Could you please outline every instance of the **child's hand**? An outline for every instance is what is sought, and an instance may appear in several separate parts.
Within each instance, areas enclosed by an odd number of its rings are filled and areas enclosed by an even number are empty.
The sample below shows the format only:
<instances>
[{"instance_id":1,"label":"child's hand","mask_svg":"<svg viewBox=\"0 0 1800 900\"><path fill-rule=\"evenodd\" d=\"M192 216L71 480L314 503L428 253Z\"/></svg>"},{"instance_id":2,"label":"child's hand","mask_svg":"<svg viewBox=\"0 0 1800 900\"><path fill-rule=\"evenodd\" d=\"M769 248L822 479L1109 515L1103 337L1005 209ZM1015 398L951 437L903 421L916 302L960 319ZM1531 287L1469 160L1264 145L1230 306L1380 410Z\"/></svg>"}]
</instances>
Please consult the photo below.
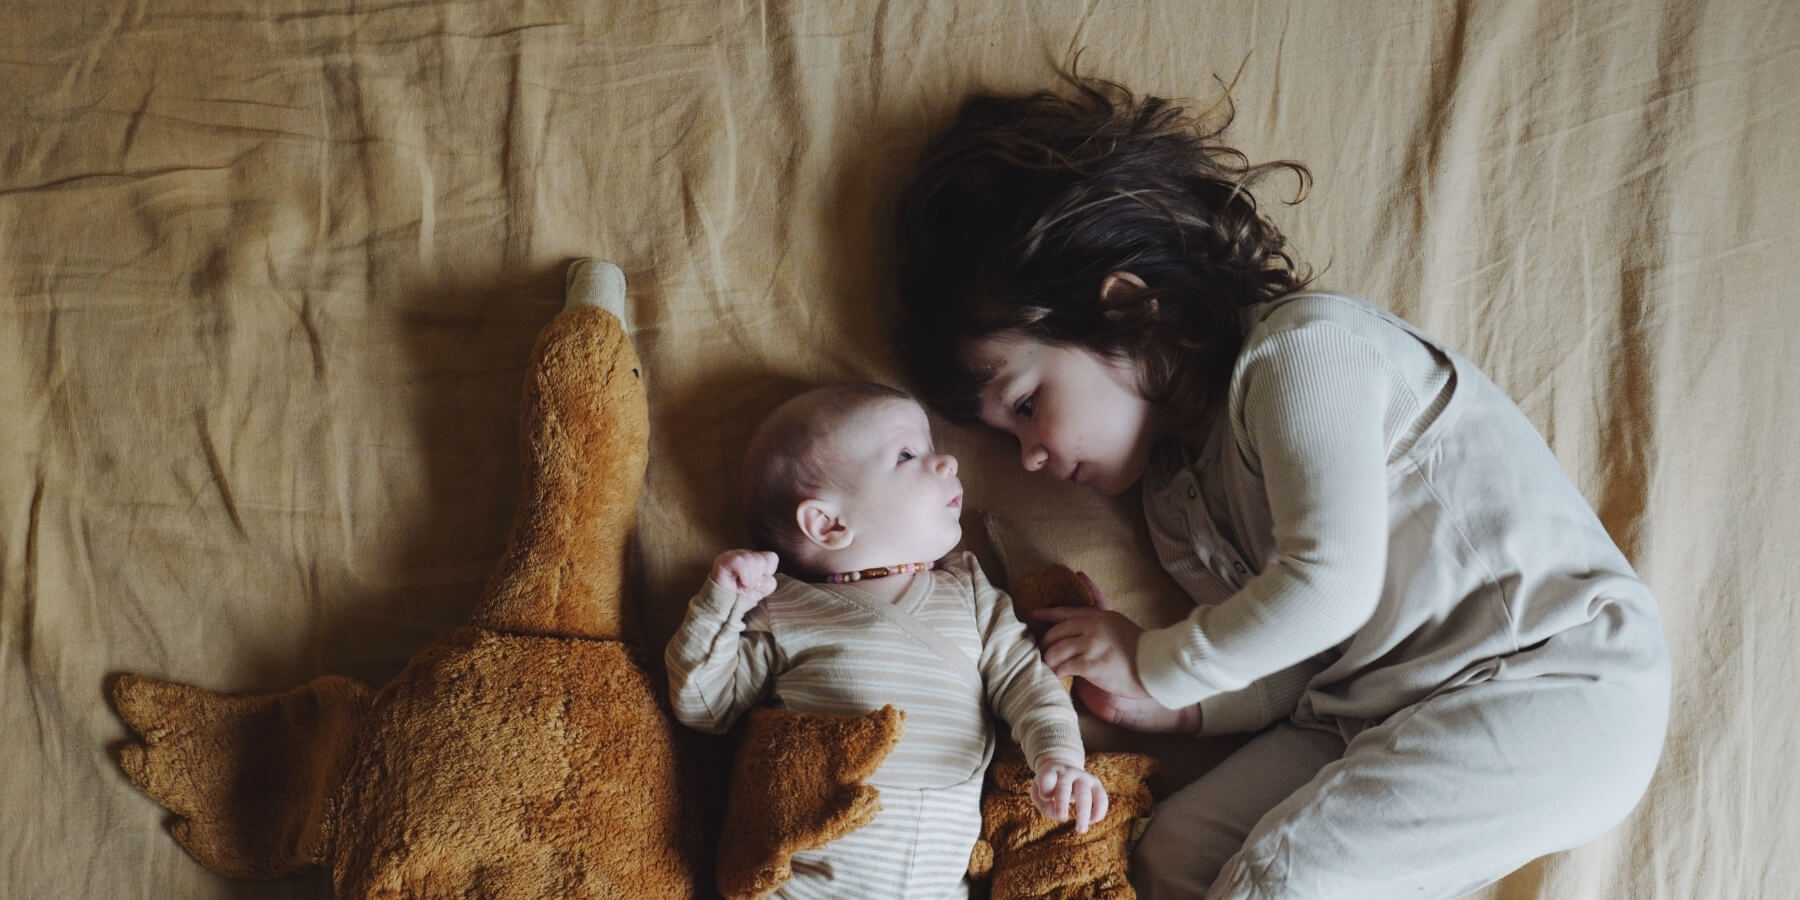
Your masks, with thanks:
<instances>
[{"instance_id":1,"label":"child's hand","mask_svg":"<svg viewBox=\"0 0 1800 900\"><path fill-rule=\"evenodd\" d=\"M1109 808L1109 798L1099 779L1079 765L1047 753L1040 756L1035 766L1030 791L1032 801L1045 816L1057 822L1067 821L1070 817L1067 809L1073 804L1076 833L1085 833L1092 824L1104 818Z\"/></svg>"},{"instance_id":2,"label":"child's hand","mask_svg":"<svg viewBox=\"0 0 1800 900\"><path fill-rule=\"evenodd\" d=\"M777 585L775 576L779 563L776 553L745 550L731 550L721 554L715 559L710 579L719 586L749 598L753 601L759 601L775 590Z\"/></svg>"},{"instance_id":3,"label":"child's hand","mask_svg":"<svg viewBox=\"0 0 1800 900\"><path fill-rule=\"evenodd\" d=\"M1086 680L1078 680L1074 685L1074 693L1089 711L1104 721L1135 731L1147 733L1199 733L1203 723L1202 708L1198 703L1179 709L1170 709L1162 706L1153 699L1128 699L1111 693Z\"/></svg>"},{"instance_id":4,"label":"child's hand","mask_svg":"<svg viewBox=\"0 0 1800 900\"><path fill-rule=\"evenodd\" d=\"M1085 574L1081 574L1096 604L1092 607L1052 607L1035 610L1031 615L1035 621L1054 623L1041 640L1042 659L1058 677L1079 676L1104 691L1126 701L1149 699L1137 671L1136 650L1143 629L1122 614L1112 610L1099 590Z\"/></svg>"}]
</instances>

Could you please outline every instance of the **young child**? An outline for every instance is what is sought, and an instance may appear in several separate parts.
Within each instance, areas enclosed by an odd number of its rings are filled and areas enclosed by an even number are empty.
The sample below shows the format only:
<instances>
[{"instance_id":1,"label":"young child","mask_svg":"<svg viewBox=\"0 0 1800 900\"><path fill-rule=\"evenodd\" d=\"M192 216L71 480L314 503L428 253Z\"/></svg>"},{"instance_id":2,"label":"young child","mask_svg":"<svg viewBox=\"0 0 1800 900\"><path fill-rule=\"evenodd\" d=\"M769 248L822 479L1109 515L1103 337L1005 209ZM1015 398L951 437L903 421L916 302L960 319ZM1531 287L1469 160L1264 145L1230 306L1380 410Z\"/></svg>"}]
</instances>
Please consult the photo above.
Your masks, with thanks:
<instances>
[{"instance_id":1,"label":"young child","mask_svg":"<svg viewBox=\"0 0 1800 900\"><path fill-rule=\"evenodd\" d=\"M804 393L778 407L751 436L744 465L752 538L761 551L735 550L722 553L665 652L674 712L685 725L710 733L723 732L750 707L767 699L800 712L857 716L891 703L905 712L904 735L870 780L881 792L881 811L870 824L817 852L797 854L781 897L966 897L965 877L981 826L980 795L984 773L996 747L989 709L1008 722L1035 774L1030 796L1047 817L1064 822L1072 805L1078 831L1105 817L1109 801L1097 778L1084 770L1085 756L1072 703L1001 592L990 586L970 553L943 560L961 540L962 489L954 457L935 450L924 410L906 394L874 384L840 384Z\"/></svg>"},{"instance_id":2,"label":"young child","mask_svg":"<svg viewBox=\"0 0 1800 900\"><path fill-rule=\"evenodd\" d=\"M1076 95L977 96L926 153L903 204L905 347L912 376L927 401L954 421L983 423L1017 438L1024 468L1112 495L1138 485L1159 560L1198 605L1182 623L1147 631L1107 609L1046 609L1045 660L1100 717L1143 731L1257 732L1223 764L1160 803L1133 859L1140 897L1447 898L1478 889L1538 856L1587 842L1620 820L1637 803L1658 761L1667 719L1669 664L1654 600L1523 413L1467 359L1380 308L1342 293L1310 292L1280 232L1259 213L1250 187L1275 172L1310 177L1298 163L1252 164L1172 103L1075 77Z\"/></svg>"}]
</instances>

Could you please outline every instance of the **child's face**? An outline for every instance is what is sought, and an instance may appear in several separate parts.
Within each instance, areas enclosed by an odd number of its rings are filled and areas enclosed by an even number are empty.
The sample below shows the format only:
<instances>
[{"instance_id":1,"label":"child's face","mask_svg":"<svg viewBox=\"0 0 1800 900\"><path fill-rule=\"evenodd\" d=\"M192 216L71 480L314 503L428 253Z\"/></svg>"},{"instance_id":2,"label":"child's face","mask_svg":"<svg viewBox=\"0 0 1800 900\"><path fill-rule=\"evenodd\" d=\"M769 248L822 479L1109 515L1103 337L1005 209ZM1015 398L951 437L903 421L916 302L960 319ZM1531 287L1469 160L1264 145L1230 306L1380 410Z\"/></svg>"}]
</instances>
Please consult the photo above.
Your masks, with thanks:
<instances>
[{"instance_id":1,"label":"child's face","mask_svg":"<svg viewBox=\"0 0 1800 900\"><path fill-rule=\"evenodd\" d=\"M980 395L982 422L1018 439L1024 468L1074 482L1107 495L1120 493L1139 480L1158 434L1160 418L1154 405L1142 396L1133 365L1107 359L1083 348L1052 344L1006 331L972 343L965 352L970 361L995 373Z\"/></svg>"},{"instance_id":2,"label":"child's face","mask_svg":"<svg viewBox=\"0 0 1800 900\"><path fill-rule=\"evenodd\" d=\"M846 421L832 445L838 457L834 479L839 485L838 509L854 531L853 553L858 567L935 561L954 549L962 535L960 524L963 494L954 457L934 450L928 418L919 404L899 400L877 404Z\"/></svg>"}]
</instances>

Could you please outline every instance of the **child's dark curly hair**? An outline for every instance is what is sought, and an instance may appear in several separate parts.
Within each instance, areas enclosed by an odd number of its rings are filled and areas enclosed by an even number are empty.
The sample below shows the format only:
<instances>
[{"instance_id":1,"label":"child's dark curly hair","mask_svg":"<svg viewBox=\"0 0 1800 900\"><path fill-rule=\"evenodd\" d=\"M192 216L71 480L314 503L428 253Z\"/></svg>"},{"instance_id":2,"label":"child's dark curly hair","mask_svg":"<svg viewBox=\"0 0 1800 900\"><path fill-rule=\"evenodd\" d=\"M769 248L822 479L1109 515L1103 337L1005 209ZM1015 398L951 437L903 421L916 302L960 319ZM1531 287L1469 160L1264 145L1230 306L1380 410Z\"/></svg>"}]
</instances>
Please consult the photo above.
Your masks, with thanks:
<instances>
[{"instance_id":1,"label":"child's dark curly hair","mask_svg":"<svg viewBox=\"0 0 1800 900\"><path fill-rule=\"evenodd\" d=\"M1075 97L1045 91L1019 96L976 95L966 101L953 125L927 148L901 203L903 354L920 397L951 420L967 425L977 419L977 393L993 373L976 371L960 351L971 341L1005 331L1088 349L1109 358L1135 361L1146 398L1198 415L1224 385L1242 342L1241 308L1295 291L1312 278L1290 255L1285 237L1259 211L1249 188L1269 175L1285 171L1298 177L1297 204L1310 186L1310 170L1291 160L1255 164L1219 139L1225 124L1211 128L1169 99L1135 96L1117 83L1070 74ZM1102 304L1099 291L1105 275L1129 271L1150 287L1125 303Z\"/></svg>"}]
</instances>

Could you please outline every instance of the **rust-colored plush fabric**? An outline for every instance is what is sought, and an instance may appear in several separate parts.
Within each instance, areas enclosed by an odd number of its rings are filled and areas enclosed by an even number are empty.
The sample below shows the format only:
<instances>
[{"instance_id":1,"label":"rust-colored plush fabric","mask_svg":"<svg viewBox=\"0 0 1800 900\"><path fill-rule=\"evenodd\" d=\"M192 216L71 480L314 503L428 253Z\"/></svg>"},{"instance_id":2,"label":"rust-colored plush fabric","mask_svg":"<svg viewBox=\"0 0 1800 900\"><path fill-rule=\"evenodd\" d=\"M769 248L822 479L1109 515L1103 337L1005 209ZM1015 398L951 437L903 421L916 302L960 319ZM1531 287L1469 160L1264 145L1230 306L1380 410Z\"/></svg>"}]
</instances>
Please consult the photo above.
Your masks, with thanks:
<instances>
[{"instance_id":1,"label":"rust-colored plush fabric","mask_svg":"<svg viewBox=\"0 0 1800 900\"><path fill-rule=\"evenodd\" d=\"M420 655L379 697L370 718L370 734L344 787L338 845L332 859L338 897L686 897L696 893L698 815L679 772L675 726L653 700L662 693L629 646L620 642L514 636L468 628Z\"/></svg>"},{"instance_id":2,"label":"rust-colored plush fabric","mask_svg":"<svg viewBox=\"0 0 1800 900\"><path fill-rule=\"evenodd\" d=\"M734 766L718 856L717 888L728 900L750 900L767 897L791 876L792 854L820 847L867 824L880 809L878 790L864 783L898 742L904 726L903 714L890 705L861 716L816 716L769 708L754 709L745 721Z\"/></svg>"},{"instance_id":3,"label":"rust-colored plush fabric","mask_svg":"<svg viewBox=\"0 0 1800 900\"><path fill-rule=\"evenodd\" d=\"M328 676L282 694L259 697L223 697L195 688L125 674L113 686L112 697L121 716L141 739L120 749L119 763L134 783L178 817L169 829L182 846L205 866L228 875L249 878L273 877L323 862L332 827L335 794L353 757L356 735L370 708L371 692L348 677Z\"/></svg>"},{"instance_id":4,"label":"rust-colored plush fabric","mask_svg":"<svg viewBox=\"0 0 1800 900\"><path fill-rule=\"evenodd\" d=\"M983 797L983 836L972 857L971 873L988 880L991 900L1127 900L1136 896L1128 880L1130 837L1135 822L1150 812L1156 765L1152 756L1134 753L1090 753L1085 767L1101 781L1110 796L1108 815L1084 833L1076 833L1073 821L1054 822L1041 815L1028 795L1032 774L1016 744L1010 742L991 767Z\"/></svg>"},{"instance_id":5,"label":"rust-colored plush fabric","mask_svg":"<svg viewBox=\"0 0 1800 900\"><path fill-rule=\"evenodd\" d=\"M228 875L267 877L319 862L330 865L339 897L689 897L698 894L700 819L663 691L632 645L619 641L626 554L646 462L647 414L640 365L620 320L610 311L583 307L561 313L540 338L524 401L525 496L508 551L469 627L459 628L413 658L376 696L349 679L327 678L283 695L238 698L127 675L114 694L121 714L140 740L121 751L121 764L134 782L179 817L172 830L198 861Z\"/></svg>"},{"instance_id":6,"label":"rust-colored plush fabric","mask_svg":"<svg viewBox=\"0 0 1800 900\"><path fill-rule=\"evenodd\" d=\"M610 639L622 638L623 597L629 547L647 459L648 409L639 360L613 314L598 308L569 309L553 320L540 337L522 408L520 442L524 470L524 493L507 550L473 619L476 625L510 633Z\"/></svg>"}]
</instances>

